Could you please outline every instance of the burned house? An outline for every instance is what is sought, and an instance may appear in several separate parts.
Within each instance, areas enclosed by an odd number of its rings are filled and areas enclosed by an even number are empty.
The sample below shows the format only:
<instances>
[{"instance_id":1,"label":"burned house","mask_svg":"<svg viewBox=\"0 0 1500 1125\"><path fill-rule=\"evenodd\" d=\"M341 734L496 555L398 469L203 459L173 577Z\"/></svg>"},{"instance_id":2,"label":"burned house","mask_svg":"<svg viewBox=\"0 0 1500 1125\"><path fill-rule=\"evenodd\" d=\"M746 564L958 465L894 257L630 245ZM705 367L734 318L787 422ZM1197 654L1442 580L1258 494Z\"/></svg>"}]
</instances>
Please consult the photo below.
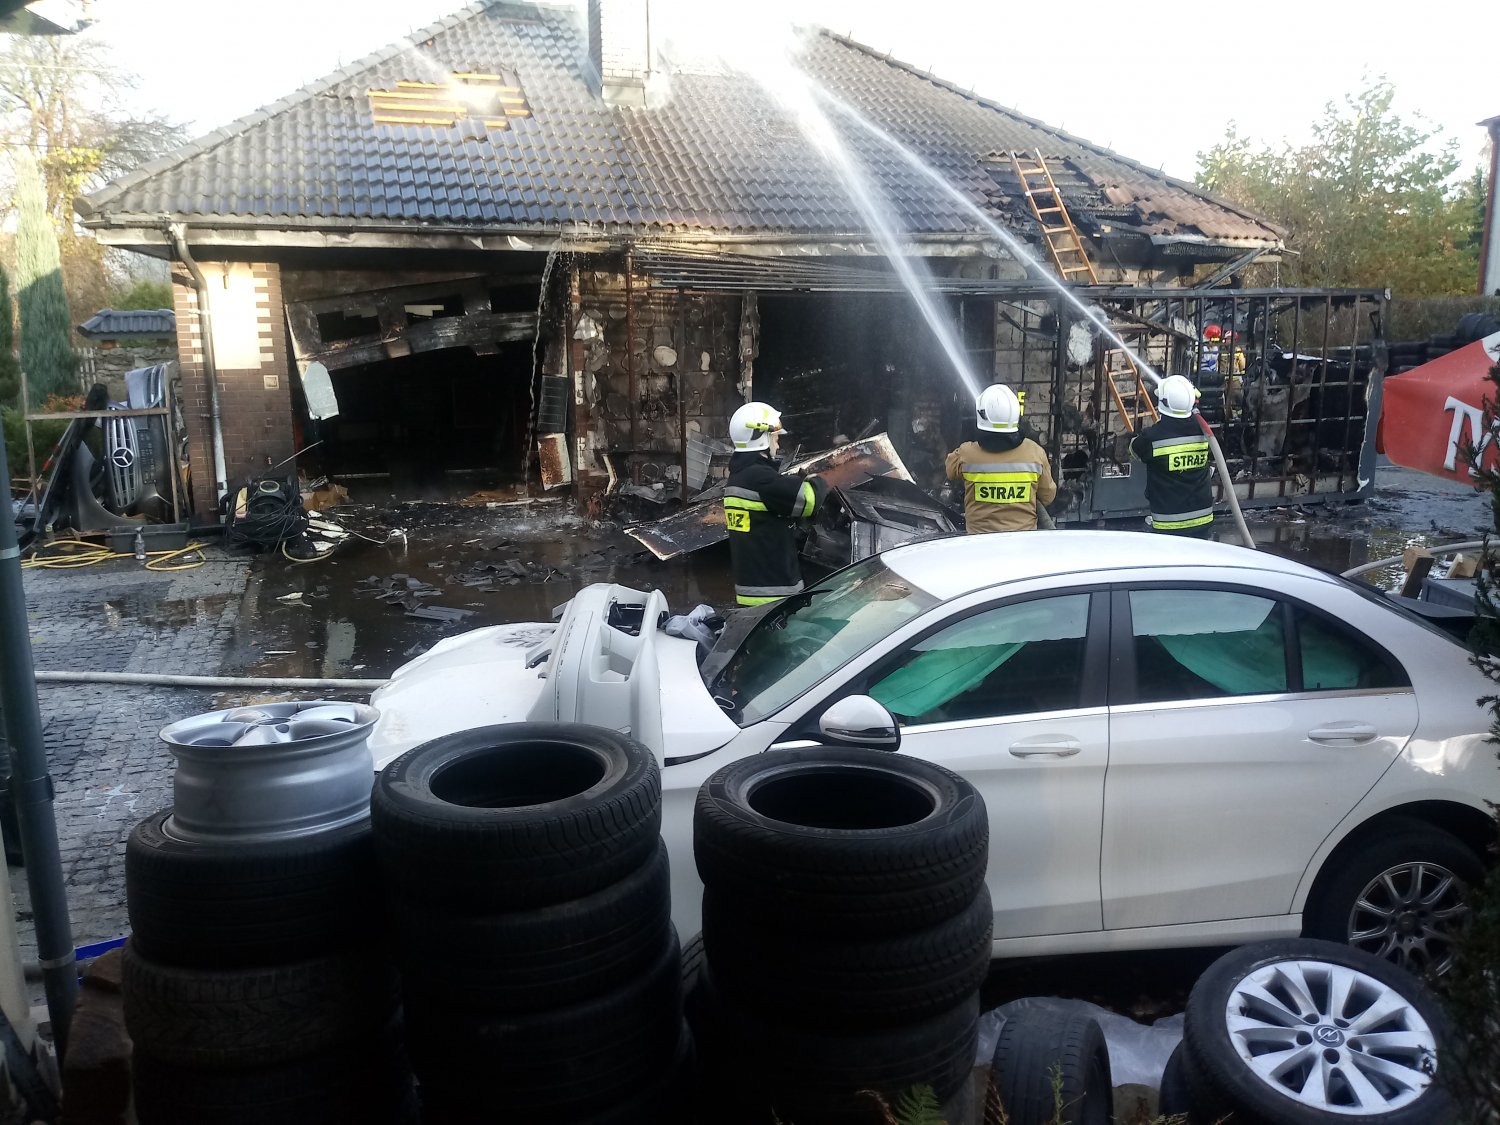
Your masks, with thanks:
<instances>
[{"instance_id":1,"label":"burned house","mask_svg":"<svg viewBox=\"0 0 1500 1125\"><path fill-rule=\"evenodd\" d=\"M260 474L306 447L302 468L348 482L374 476L398 492L461 495L482 487L521 496L568 488L580 501L623 491L660 498L690 497L707 480L731 410L751 395L778 403L804 452L885 430L921 486L939 482L942 454L968 431L974 385L1002 378L1026 393L1027 417L1069 485L1071 519L1141 511L1118 441L1151 407L1133 362L1096 320L1157 369L1212 379L1218 349L1204 346L1207 324L1225 331L1224 375L1208 386L1242 492L1255 504L1294 494L1357 494L1382 295L1220 289L1244 263L1280 249L1280 233L1264 221L1107 150L986 101L833 33L811 33L798 65L842 112L838 130L958 341L959 357L940 349L843 180L801 131L774 87L710 61L663 58L653 45L646 0L591 0L585 12L539 4L479 3L81 198L81 220L104 242L172 260L195 511L211 517L228 485ZM1043 266L1007 249L996 230L1030 248ZM1026 168L1042 168L1053 196L1028 183ZM1074 295L1065 300L1048 278L1060 274ZM1077 239L1070 258L1058 213Z\"/></svg>"}]
</instances>

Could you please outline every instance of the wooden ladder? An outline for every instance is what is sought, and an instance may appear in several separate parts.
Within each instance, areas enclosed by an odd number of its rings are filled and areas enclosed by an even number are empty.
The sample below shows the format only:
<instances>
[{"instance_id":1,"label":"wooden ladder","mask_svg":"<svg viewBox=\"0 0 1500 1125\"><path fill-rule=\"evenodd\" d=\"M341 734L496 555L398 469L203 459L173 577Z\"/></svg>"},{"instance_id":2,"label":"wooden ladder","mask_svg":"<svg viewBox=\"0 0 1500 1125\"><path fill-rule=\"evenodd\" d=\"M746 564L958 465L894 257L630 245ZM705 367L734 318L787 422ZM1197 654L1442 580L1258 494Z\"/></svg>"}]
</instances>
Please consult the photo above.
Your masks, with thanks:
<instances>
[{"instance_id":1,"label":"wooden ladder","mask_svg":"<svg viewBox=\"0 0 1500 1125\"><path fill-rule=\"evenodd\" d=\"M1144 415L1152 422L1158 421L1159 414L1137 365L1129 352L1119 348L1110 348L1105 351L1102 358L1103 369L1102 373L1116 408L1127 431L1133 433L1139 428ZM1126 394L1131 395L1132 403L1127 407ZM1123 393L1121 387L1122 381L1126 384Z\"/></svg>"},{"instance_id":2,"label":"wooden ladder","mask_svg":"<svg viewBox=\"0 0 1500 1125\"><path fill-rule=\"evenodd\" d=\"M1081 280L1097 285L1099 280L1075 226L1051 175L1045 159L1039 150L1031 154L1011 152L1010 156L1024 194L1040 226L1052 262L1062 281Z\"/></svg>"}]
</instances>

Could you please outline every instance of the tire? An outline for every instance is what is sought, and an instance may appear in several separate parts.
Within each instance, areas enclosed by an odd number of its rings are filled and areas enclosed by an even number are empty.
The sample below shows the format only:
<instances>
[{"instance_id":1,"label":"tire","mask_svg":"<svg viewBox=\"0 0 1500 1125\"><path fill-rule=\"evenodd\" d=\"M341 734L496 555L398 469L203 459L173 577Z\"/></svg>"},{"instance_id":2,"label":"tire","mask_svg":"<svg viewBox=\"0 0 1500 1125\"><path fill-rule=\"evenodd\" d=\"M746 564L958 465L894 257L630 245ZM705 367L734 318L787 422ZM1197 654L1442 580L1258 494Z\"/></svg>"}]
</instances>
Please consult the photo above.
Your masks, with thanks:
<instances>
[{"instance_id":1,"label":"tire","mask_svg":"<svg viewBox=\"0 0 1500 1125\"><path fill-rule=\"evenodd\" d=\"M142 957L130 941L123 950L121 987L126 1027L138 1055L188 1068L241 1069L269 1066L353 1042L389 1022L397 1006L394 974L382 953L374 952L320 958L282 966L219 971L165 966Z\"/></svg>"},{"instance_id":2,"label":"tire","mask_svg":"<svg viewBox=\"0 0 1500 1125\"><path fill-rule=\"evenodd\" d=\"M1417 820L1401 820L1388 824L1379 837L1361 837L1334 852L1316 880L1303 913L1303 936L1345 943L1391 961L1415 973L1442 972L1451 959L1453 940L1463 918L1468 886L1478 885L1485 872L1481 858L1455 837ZM1415 901L1404 907L1398 899L1413 891L1417 899L1438 890L1442 878L1451 875L1456 882L1431 906ZM1408 916L1415 928L1410 934L1403 933L1402 923ZM1384 924L1378 911L1389 911ZM1421 880L1415 877L1421 864ZM1401 896L1391 894L1393 885Z\"/></svg>"},{"instance_id":3,"label":"tire","mask_svg":"<svg viewBox=\"0 0 1500 1125\"><path fill-rule=\"evenodd\" d=\"M764 1125L773 1118L792 1123L884 1120L865 1091L877 1092L890 1102L917 1085L931 1085L940 1103L949 1100L971 1076L977 1039L979 1004L977 996L933 1017L895 1028L833 1033L760 1018L734 1002L719 989L711 968L703 980L709 1013L704 1032L698 1036L700 1060L705 1069L704 1088L715 1109L715 1120L753 1121ZM733 1107L721 1092L733 1089Z\"/></svg>"},{"instance_id":4,"label":"tire","mask_svg":"<svg viewBox=\"0 0 1500 1125\"><path fill-rule=\"evenodd\" d=\"M646 863L620 881L586 897L543 907L500 913L468 915L398 898L391 905L397 959L405 994L447 1007L522 1013L567 1006L620 986L650 966L671 938L669 874L666 846L658 841L656 852Z\"/></svg>"},{"instance_id":5,"label":"tire","mask_svg":"<svg viewBox=\"0 0 1500 1125\"><path fill-rule=\"evenodd\" d=\"M372 1125L416 1125L417 1105L410 1072L397 1045L399 1037L393 1033L330 1051L260 1068L232 1071L183 1067L138 1054L131 1059L136 1118L141 1125L330 1125L335 1122L368 1122Z\"/></svg>"},{"instance_id":6,"label":"tire","mask_svg":"<svg viewBox=\"0 0 1500 1125\"><path fill-rule=\"evenodd\" d=\"M1471 312L1463 315L1459 321L1454 334L1458 345L1465 345L1500 331L1500 317L1485 312Z\"/></svg>"},{"instance_id":7,"label":"tire","mask_svg":"<svg viewBox=\"0 0 1500 1125\"><path fill-rule=\"evenodd\" d=\"M694 812L694 855L703 884L752 913L795 918L809 932L881 935L908 932L937 924L970 906L984 880L989 830L983 799L965 779L934 764L880 750L820 749L766 752L732 763L710 777L699 791Z\"/></svg>"},{"instance_id":8,"label":"tire","mask_svg":"<svg viewBox=\"0 0 1500 1125\"><path fill-rule=\"evenodd\" d=\"M1453 1119L1452 1101L1435 1080L1441 1078L1441 1044L1447 1041L1447 1026L1438 1002L1409 974L1384 960L1335 943L1293 938L1242 947L1217 960L1195 984L1187 1005L1185 1033L1189 1087L1203 1094L1198 1107L1210 1120L1231 1113L1237 1125L1331 1125L1355 1121L1378 1125L1440 1125ZM1295 1052L1283 1063L1253 1067L1246 1057L1264 1058L1278 1048ZM1366 1099L1358 1102L1354 1091L1366 1090Z\"/></svg>"},{"instance_id":9,"label":"tire","mask_svg":"<svg viewBox=\"0 0 1500 1125\"><path fill-rule=\"evenodd\" d=\"M621 988L569 1007L515 1016L435 1007L413 1000L405 1009L408 1049L423 1087L450 1112L503 1108L507 1114L566 1119L605 1110L633 1096L644 1081L670 1067L679 1042L682 1022L680 951L675 935L662 949L650 969Z\"/></svg>"},{"instance_id":10,"label":"tire","mask_svg":"<svg viewBox=\"0 0 1500 1125\"><path fill-rule=\"evenodd\" d=\"M682 948L681 968L684 1014L691 1028L696 1032L702 1021L704 1009L702 980L705 972L706 960L701 931Z\"/></svg>"},{"instance_id":11,"label":"tire","mask_svg":"<svg viewBox=\"0 0 1500 1125\"><path fill-rule=\"evenodd\" d=\"M293 839L227 844L190 843L173 837L169 829L170 807L141 821L129 834L125 862L127 905L135 947L142 955L165 964L187 967L241 968L304 960L373 940L379 925L379 892L369 823L361 822Z\"/></svg>"},{"instance_id":12,"label":"tire","mask_svg":"<svg viewBox=\"0 0 1500 1125\"><path fill-rule=\"evenodd\" d=\"M691 1110L695 1080L695 1055L691 1033L683 1024L671 1063L637 1084L639 1088L629 1093L618 1104L584 1116L567 1116L567 1125L692 1125ZM441 1092L428 1091L423 1100L422 1125L495 1125L498 1102L503 1102L503 1093L494 1095L485 1107L452 1102Z\"/></svg>"},{"instance_id":13,"label":"tire","mask_svg":"<svg viewBox=\"0 0 1500 1125\"><path fill-rule=\"evenodd\" d=\"M1111 1125L1113 1118L1113 1085L1106 1042L1097 1021L1086 1014L1043 1008L1021 1008L1007 1018L1000 1033L992 1063L993 1076L1010 1125Z\"/></svg>"},{"instance_id":14,"label":"tire","mask_svg":"<svg viewBox=\"0 0 1500 1125\"><path fill-rule=\"evenodd\" d=\"M564 723L516 723L458 732L418 746L385 768L375 781L371 808L376 850L387 880L406 897L440 904L460 901L479 909L523 909L573 900L603 889L644 864L655 851L660 825L660 775L652 753L633 739L603 728Z\"/></svg>"},{"instance_id":15,"label":"tire","mask_svg":"<svg viewBox=\"0 0 1500 1125\"><path fill-rule=\"evenodd\" d=\"M1180 1042L1170 1056L1164 1070L1159 1087L1159 1112L1162 1117L1190 1117L1195 1110L1184 1071L1185 1047Z\"/></svg>"},{"instance_id":16,"label":"tire","mask_svg":"<svg viewBox=\"0 0 1500 1125\"><path fill-rule=\"evenodd\" d=\"M911 934L867 938L857 933L828 938L748 917L739 904L727 901L713 887L706 890L703 902L704 946L711 957L716 983L737 1002L767 1018L811 1026L854 1029L902 1024L947 1011L978 991L989 969L991 952L992 908L988 891L982 886L970 905L958 915Z\"/></svg>"}]
</instances>

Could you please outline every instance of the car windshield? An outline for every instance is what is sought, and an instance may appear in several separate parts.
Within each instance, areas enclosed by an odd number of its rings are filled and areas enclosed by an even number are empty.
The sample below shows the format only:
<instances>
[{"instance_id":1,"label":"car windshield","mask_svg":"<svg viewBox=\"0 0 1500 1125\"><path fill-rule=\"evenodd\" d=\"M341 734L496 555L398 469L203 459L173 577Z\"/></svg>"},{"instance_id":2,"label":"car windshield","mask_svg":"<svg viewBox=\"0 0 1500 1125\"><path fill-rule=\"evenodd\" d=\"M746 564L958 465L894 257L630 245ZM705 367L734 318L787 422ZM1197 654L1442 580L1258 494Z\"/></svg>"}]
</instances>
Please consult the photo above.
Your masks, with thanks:
<instances>
[{"instance_id":1,"label":"car windshield","mask_svg":"<svg viewBox=\"0 0 1500 1125\"><path fill-rule=\"evenodd\" d=\"M732 705L731 714L742 727L762 720L908 622L938 604L938 599L897 575L874 556L834 574L800 594L785 599L762 618L733 655L712 686L716 696Z\"/></svg>"}]
</instances>

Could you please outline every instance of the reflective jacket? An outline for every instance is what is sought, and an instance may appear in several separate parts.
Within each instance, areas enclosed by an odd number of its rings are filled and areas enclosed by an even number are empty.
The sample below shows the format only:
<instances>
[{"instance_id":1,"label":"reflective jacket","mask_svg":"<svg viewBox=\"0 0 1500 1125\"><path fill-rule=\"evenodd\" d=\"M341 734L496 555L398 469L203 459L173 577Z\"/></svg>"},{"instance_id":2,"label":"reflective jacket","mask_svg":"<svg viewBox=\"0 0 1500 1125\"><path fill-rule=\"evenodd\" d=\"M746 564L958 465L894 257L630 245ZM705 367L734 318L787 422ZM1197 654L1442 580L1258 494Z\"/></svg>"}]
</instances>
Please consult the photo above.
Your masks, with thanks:
<instances>
[{"instance_id":1,"label":"reflective jacket","mask_svg":"<svg viewBox=\"0 0 1500 1125\"><path fill-rule=\"evenodd\" d=\"M797 593L803 589L792 520L810 518L827 493L824 481L780 474L776 462L762 451L736 453L731 457L724 499L725 524L728 530L736 595L739 605L757 605Z\"/></svg>"},{"instance_id":2,"label":"reflective jacket","mask_svg":"<svg viewBox=\"0 0 1500 1125\"><path fill-rule=\"evenodd\" d=\"M1210 445L1196 417L1182 419L1163 416L1154 424L1138 432L1131 444L1131 452L1146 468L1146 492L1153 528L1160 531L1183 532L1206 526L1213 522L1213 500L1210 482Z\"/></svg>"},{"instance_id":3,"label":"reflective jacket","mask_svg":"<svg viewBox=\"0 0 1500 1125\"><path fill-rule=\"evenodd\" d=\"M969 533L1035 530L1037 526L1036 502L1049 503L1056 497L1057 489L1045 452L1035 441L1016 434L987 434L977 440L966 442L948 455L946 465L948 480L963 480L966 527Z\"/></svg>"}]
</instances>

